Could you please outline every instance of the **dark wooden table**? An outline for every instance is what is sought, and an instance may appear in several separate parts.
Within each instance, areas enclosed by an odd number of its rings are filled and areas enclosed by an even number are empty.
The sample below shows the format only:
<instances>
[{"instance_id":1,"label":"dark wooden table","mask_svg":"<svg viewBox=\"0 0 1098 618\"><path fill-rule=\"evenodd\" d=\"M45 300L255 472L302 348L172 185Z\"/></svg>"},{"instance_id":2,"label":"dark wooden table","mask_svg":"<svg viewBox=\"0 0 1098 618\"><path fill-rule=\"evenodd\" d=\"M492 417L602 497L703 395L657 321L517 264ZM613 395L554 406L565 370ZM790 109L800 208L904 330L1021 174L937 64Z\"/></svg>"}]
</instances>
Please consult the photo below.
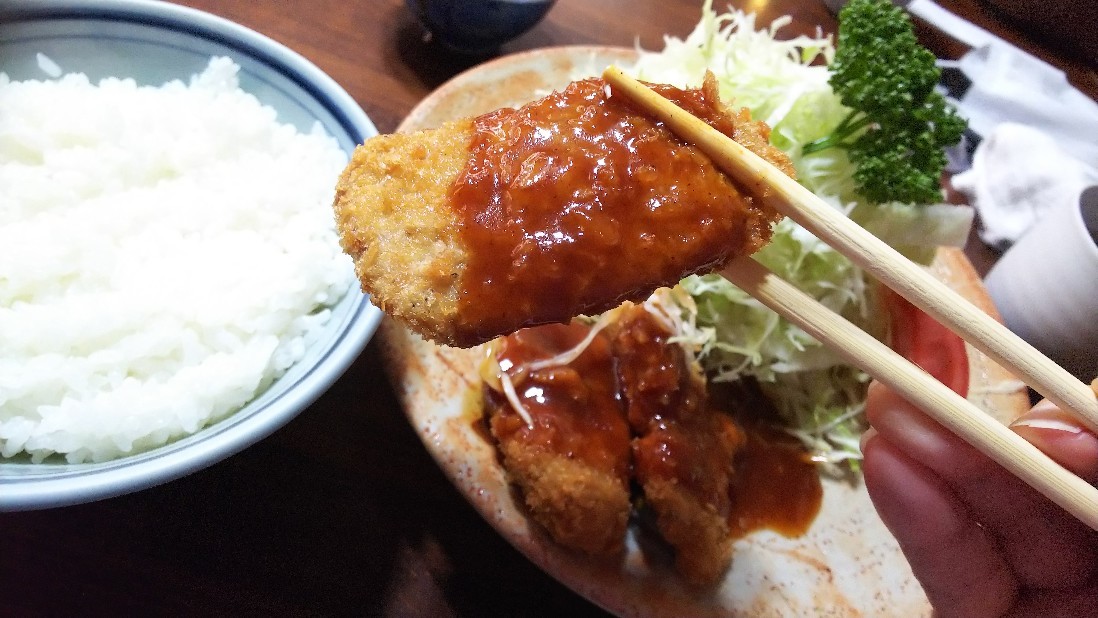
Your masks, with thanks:
<instances>
[{"instance_id":1,"label":"dark wooden table","mask_svg":"<svg viewBox=\"0 0 1098 618\"><path fill-rule=\"evenodd\" d=\"M96 503L53 510L0 515L0 615L219 615L566 616L599 615L600 611L533 566L481 519L448 482L408 425L382 372L376 344L370 344L343 378L309 409L270 438L210 468L164 486ZM314 0L298 2L267 0L186 0L189 4L246 25L300 52L346 88L383 132L391 131L422 97L457 73L487 58L459 56L424 41L423 32L401 0ZM686 35L698 20L700 0L560 0L544 22L500 51L504 53L552 45L590 43L661 48L663 34ZM1098 81L1086 62L1040 48L975 0L944 0L940 3L1063 67L1080 87L1094 95ZM787 33L834 30L834 16L817 0L751 1L763 24L784 13L795 18ZM958 45L924 30L927 45L944 55L961 53ZM979 268L995 258L975 244L969 252Z\"/></svg>"}]
</instances>

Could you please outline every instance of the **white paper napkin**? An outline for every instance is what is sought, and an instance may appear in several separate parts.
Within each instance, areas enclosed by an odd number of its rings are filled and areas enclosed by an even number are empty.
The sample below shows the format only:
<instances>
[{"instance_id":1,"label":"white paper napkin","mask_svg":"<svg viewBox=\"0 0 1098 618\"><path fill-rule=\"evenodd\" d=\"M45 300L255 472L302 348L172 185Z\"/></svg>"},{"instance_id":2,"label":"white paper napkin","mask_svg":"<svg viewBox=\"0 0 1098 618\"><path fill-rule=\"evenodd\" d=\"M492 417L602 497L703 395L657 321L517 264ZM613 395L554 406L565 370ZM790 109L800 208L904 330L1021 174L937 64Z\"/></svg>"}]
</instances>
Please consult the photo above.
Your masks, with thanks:
<instances>
[{"instance_id":1,"label":"white paper napkin","mask_svg":"<svg viewBox=\"0 0 1098 618\"><path fill-rule=\"evenodd\" d=\"M947 11L930 0L910 0L905 9L974 49L958 60L939 62L946 70L957 69L968 82L953 90L956 106L980 140L968 170L954 177L954 186L964 192L981 217L980 237L990 245L1003 249L1015 241L1049 208L1074 201L1085 186L1098 182L1098 104L1070 84L1062 71Z\"/></svg>"},{"instance_id":2,"label":"white paper napkin","mask_svg":"<svg viewBox=\"0 0 1098 618\"><path fill-rule=\"evenodd\" d=\"M979 235L989 246L1005 249L1016 241L1038 221L1041 216L1057 205L1074 203L1085 187L1098 181L1098 175L1077 159L1067 154L1049 134L1028 125L1008 121L997 124L977 148L973 156L970 169L953 177L952 182L955 189L964 193L980 214Z\"/></svg>"}]
</instances>

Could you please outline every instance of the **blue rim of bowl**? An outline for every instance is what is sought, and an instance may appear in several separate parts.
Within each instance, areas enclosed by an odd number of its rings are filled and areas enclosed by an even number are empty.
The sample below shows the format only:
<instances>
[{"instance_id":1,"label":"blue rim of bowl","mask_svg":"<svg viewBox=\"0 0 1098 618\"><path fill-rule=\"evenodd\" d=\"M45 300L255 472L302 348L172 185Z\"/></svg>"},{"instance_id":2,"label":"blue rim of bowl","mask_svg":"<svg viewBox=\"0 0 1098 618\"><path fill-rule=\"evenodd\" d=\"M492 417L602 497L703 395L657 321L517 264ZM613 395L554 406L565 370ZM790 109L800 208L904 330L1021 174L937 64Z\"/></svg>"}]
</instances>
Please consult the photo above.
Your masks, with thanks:
<instances>
[{"instance_id":1,"label":"blue rim of bowl","mask_svg":"<svg viewBox=\"0 0 1098 618\"><path fill-rule=\"evenodd\" d=\"M233 413L188 436L148 451L100 463L72 464L46 464L42 474L26 471L36 463L0 462L0 476L5 477L0 492L0 511L30 510L74 505L131 493L178 479L214 464L269 436L314 402L351 366L372 336L381 320L381 312L353 287L347 294L360 294L354 307L343 317L338 338L329 343L312 368L285 384L287 374L266 388L268 394L277 383L284 390L249 415ZM179 31L245 54L274 68L321 104L356 144L378 132L356 101L327 74L296 52L255 31L225 19L192 8L144 0L69 0L0 7L0 22L6 25L21 21L92 19L131 23ZM259 393L250 405L265 399L265 393ZM19 470L20 474L8 475L4 470Z\"/></svg>"}]
</instances>

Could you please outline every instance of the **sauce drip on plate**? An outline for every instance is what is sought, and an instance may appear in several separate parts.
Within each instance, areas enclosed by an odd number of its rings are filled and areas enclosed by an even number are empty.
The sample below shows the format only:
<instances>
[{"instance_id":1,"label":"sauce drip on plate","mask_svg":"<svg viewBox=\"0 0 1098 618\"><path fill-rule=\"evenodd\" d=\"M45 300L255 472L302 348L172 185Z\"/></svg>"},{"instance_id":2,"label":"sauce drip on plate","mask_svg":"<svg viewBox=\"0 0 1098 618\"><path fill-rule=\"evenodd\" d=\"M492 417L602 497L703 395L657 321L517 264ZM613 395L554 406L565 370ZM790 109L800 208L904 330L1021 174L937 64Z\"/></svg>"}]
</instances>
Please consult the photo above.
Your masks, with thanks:
<instances>
[{"instance_id":1,"label":"sauce drip on plate","mask_svg":"<svg viewBox=\"0 0 1098 618\"><path fill-rule=\"evenodd\" d=\"M760 425L745 430L746 440L736 459L736 472L732 479L730 493L733 506L728 518L729 527L733 537L738 538L756 530L769 529L788 537L800 536L806 532L820 510L823 492L818 469L799 441L776 428Z\"/></svg>"}]
</instances>

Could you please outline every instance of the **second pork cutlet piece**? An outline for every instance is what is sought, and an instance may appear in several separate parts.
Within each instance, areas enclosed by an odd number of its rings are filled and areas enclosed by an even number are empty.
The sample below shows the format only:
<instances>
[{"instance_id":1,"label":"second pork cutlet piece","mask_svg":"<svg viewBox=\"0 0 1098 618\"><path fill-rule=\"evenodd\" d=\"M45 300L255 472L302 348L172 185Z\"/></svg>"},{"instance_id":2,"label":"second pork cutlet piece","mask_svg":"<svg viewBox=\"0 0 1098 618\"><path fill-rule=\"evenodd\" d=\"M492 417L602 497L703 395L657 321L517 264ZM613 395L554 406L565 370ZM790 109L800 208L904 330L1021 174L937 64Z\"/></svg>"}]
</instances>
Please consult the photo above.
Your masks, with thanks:
<instances>
[{"instance_id":1,"label":"second pork cutlet piece","mask_svg":"<svg viewBox=\"0 0 1098 618\"><path fill-rule=\"evenodd\" d=\"M630 432L617 393L611 347L607 337L599 332L579 356L567 364L556 363L539 369L535 364L577 347L591 333L591 327L577 323L568 325L557 324L522 330L493 343L498 370L490 381L509 380L510 384L497 383L485 387L485 406L491 432L498 442L505 469L517 487L533 519L542 525L558 543L590 554L609 555L621 553L630 511L629 477L630 467ZM510 388L514 399L505 395Z\"/></svg>"},{"instance_id":2,"label":"second pork cutlet piece","mask_svg":"<svg viewBox=\"0 0 1098 618\"><path fill-rule=\"evenodd\" d=\"M636 436L632 446L635 476L643 491L645 505L654 513L659 534L674 548L676 568L687 581L697 585L710 585L725 572L731 560L732 541L728 524L733 457L744 441L744 435L729 417L708 407L705 379L680 345L669 342L671 335L665 326L642 306L625 308L615 327L614 345L621 391L626 401L629 421Z\"/></svg>"}]
</instances>

